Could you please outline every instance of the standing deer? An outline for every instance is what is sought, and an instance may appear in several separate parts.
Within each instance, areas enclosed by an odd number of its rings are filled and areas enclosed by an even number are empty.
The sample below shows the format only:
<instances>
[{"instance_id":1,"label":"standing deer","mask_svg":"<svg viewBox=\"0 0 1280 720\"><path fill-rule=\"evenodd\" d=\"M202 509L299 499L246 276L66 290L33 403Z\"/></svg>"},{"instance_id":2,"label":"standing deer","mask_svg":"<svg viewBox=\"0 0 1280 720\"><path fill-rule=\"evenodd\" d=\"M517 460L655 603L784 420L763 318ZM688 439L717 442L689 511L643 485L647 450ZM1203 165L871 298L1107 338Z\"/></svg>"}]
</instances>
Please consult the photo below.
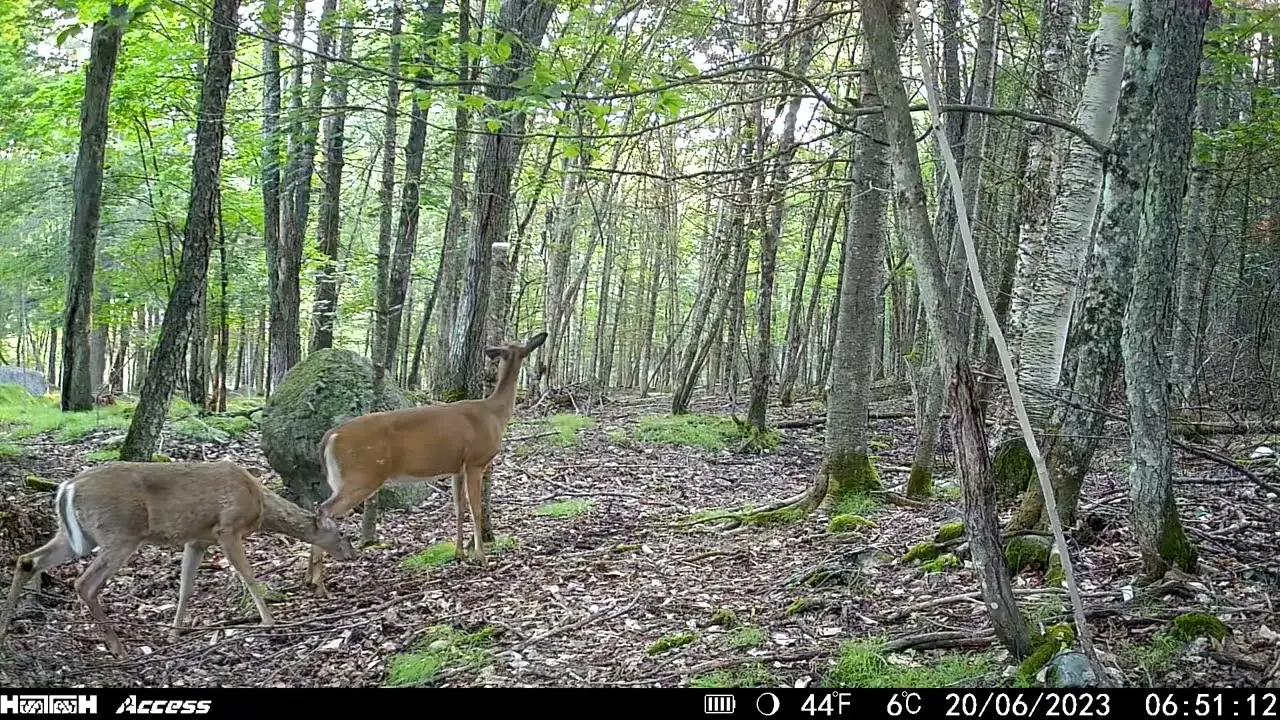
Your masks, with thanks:
<instances>
[{"instance_id":1,"label":"standing deer","mask_svg":"<svg viewBox=\"0 0 1280 720\"><path fill-rule=\"evenodd\" d=\"M451 478L456 522L455 561L463 560L464 490L474 526L472 558L482 566L487 566L483 544L482 480L485 472L500 450L507 425L514 412L517 380L523 360L547 340L547 332L538 332L523 344L516 342L487 347L484 352L489 359L500 358L496 385L489 397L366 414L343 423L326 432L319 443L332 496L318 506L318 514L339 519L385 485L410 485ZM312 546L307 582L320 597L328 594L323 583L323 558L320 547Z\"/></svg>"},{"instance_id":2,"label":"standing deer","mask_svg":"<svg viewBox=\"0 0 1280 720\"><path fill-rule=\"evenodd\" d=\"M184 546L179 596L171 638L181 635L199 563L209 545L218 544L252 596L263 626L273 625L273 619L257 586L242 543L245 537L261 529L283 534L320 546L340 559L354 559L356 552L331 519L308 512L263 487L255 477L231 461L200 463L148 463L112 462L86 469L59 487L54 500L60 530L48 544L18 558L8 599L0 624L0 644L6 636L11 616L25 584L33 575L90 554L96 548L101 551L75 584L77 593L102 628L108 649L118 657L124 654L121 643L96 600L101 588L143 545Z\"/></svg>"}]
</instances>

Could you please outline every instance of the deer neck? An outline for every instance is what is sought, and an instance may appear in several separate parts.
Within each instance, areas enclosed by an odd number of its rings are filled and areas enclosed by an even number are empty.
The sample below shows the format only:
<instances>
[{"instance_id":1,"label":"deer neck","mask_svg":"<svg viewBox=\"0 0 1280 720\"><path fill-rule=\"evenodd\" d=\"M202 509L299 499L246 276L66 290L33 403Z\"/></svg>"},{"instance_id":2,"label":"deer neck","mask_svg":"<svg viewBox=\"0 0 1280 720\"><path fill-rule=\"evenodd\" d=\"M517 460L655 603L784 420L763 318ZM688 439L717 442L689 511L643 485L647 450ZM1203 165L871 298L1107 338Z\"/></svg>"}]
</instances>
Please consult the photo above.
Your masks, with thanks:
<instances>
[{"instance_id":1,"label":"deer neck","mask_svg":"<svg viewBox=\"0 0 1280 720\"><path fill-rule=\"evenodd\" d=\"M262 528L269 532L283 534L302 540L309 540L311 523L308 514L297 506L272 492L264 488L264 508Z\"/></svg>"},{"instance_id":2,"label":"deer neck","mask_svg":"<svg viewBox=\"0 0 1280 720\"><path fill-rule=\"evenodd\" d=\"M515 392L521 364L521 359L509 361L504 359L500 364L495 388L487 398L488 403L493 407L503 421L503 425L514 414L515 404Z\"/></svg>"}]
</instances>

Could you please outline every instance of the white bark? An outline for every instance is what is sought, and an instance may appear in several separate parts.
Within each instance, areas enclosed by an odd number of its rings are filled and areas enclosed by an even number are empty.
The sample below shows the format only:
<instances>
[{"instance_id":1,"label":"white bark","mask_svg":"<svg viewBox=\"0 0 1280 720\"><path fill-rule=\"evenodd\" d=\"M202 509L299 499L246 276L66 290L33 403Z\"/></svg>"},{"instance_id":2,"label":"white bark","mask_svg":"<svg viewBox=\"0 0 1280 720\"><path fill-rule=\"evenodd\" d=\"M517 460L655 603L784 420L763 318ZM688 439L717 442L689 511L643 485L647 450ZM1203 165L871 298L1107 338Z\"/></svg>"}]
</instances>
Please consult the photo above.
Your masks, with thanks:
<instances>
[{"instance_id":1,"label":"white bark","mask_svg":"<svg viewBox=\"0 0 1280 720\"><path fill-rule=\"evenodd\" d=\"M1093 149L1074 136L1070 136L1068 153L1059 182L1060 190L1055 198L1045 239L1045 257L1040 265L1021 326L1024 330L1019 350L1018 381L1030 391L1051 390L1059 383L1067 335L1078 286L1078 278L1087 248L1100 195L1103 160ZM1129 0L1105 0L1098 28L1090 42L1088 75L1073 122L1094 138L1109 138L1114 124L1123 67L1126 22ZM1044 403L1043 396L1034 395L1033 408Z\"/></svg>"}]
</instances>

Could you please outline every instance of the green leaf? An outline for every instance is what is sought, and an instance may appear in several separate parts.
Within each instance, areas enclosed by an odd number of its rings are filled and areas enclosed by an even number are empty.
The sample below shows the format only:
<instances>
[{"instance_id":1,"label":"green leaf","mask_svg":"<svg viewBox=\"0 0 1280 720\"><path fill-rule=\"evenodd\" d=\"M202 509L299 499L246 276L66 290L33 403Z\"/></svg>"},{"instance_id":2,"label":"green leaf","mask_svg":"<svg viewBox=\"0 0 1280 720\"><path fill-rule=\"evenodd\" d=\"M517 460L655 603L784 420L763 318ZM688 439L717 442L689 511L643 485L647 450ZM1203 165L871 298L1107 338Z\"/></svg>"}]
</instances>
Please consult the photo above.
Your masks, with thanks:
<instances>
[{"instance_id":1,"label":"green leaf","mask_svg":"<svg viewBox=\"0 0 1280 720\"><path fill-rule=\"evenodd\" d=\"M502 128L503 123L499 120L490 118L486 120L486 125L488 129L491 133L498 133Z\"/></svg>"},{"instance_id":2,"label":"green leaf","mask_svg":"<svg viewBox=\"0 0 1280 720\"><path fill-rule=\"evenodd\" d=\"M496 43L494 54L495 59L500 63L505 62L510 56L512 51L510 35L505 33L502 38Z\"/></svg>"},{"instance_id":3,"label":"green leaf","mask_svg":"<svg viewBox=\"0 0 1280 720\"><path fill-rule=\"evenodd\" d=\"M56 36L56 45L61 47L69 37L81 31L84 26L79 23L74 23L66 28Z\"/></svg>"}]
</instances>

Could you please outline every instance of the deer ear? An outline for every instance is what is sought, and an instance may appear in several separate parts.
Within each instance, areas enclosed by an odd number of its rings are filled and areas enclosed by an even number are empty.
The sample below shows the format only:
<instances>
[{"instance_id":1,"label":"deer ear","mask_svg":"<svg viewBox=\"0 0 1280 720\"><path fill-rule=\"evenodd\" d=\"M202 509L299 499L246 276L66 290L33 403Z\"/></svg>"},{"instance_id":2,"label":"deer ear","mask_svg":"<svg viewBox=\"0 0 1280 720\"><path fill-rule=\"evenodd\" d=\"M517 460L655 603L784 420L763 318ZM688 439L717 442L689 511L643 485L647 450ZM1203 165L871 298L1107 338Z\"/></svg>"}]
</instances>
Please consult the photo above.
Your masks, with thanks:
<instances>
[{"instance_id":1,"label":"deer ear","mask_svg":"<svg viewBox=\"0 0 1280 720\"><path fill-rule=\"evenodd\" d=\"M484 353L489 359L498 358L504 354L505 350L504 348L495 346L490 346L485 348Z\"/></svg>"},{"instance_id":2,"label":"deer ear","mask_svg":"<svg viewBox=\"0 0 1280 720\"><path fill-rule=\"evenodd\" d=\"M542 345L546 340L548 336L547 332L543 331L538 333L530 338L525 344L525 348L524 353L527 355Z\"/></svg>"}]
</instances>

